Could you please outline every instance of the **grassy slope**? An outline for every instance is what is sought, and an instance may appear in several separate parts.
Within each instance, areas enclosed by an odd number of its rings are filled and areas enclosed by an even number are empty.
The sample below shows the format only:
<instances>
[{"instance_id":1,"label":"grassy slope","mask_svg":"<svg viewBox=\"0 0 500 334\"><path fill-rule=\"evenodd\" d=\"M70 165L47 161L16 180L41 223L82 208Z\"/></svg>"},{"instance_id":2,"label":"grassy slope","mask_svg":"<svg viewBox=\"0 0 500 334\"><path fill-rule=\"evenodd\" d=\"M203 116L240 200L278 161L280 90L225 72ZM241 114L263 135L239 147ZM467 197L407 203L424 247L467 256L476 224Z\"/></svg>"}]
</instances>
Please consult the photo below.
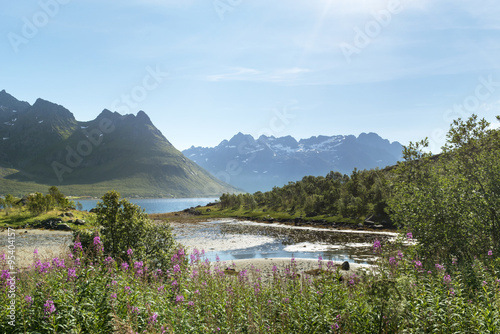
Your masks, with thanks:
<instances>
[{"instance_id":1,"label":"grassy slope","mask_svg":"<svg viewBox=\"0 0 500 334\"><path fill-rule=\"evenodd\" d=\"M182 220L191 220L195 221L208 219L229 218L247 219L256 220L267 220L272 218L278 220L292 221L296 218L302 217L305 221L320 220L324 220L331 223L341 223L356 224L364 222L361 219L347 218L340 216L333 216L323 215L305 218L305 214L297 213L292 214L284 212L279 212L260 209L253 210L245 209L241 207L237 210L231 209L221 209L217 206L211 206L207 207L201 207L196 209L202 215L182 216ZM170 213L166 214L159 214L151 215L151 219L166 220L174 220L179 219L179 213Z\"/></svg>"},{"instance_id":2,"label":"grassy slope","mask_svg":"<svg viewBox=\"0 0 500 334\"><path fill-rule=\"evenodd\" d=\"M33 223L36 221L43 221L49 219L61 218L63 222L69 225L73 229L78 229L85 228L84 226L76 225L67 222L69 220L82 219L88 222L94 220L94 214L86 212L74 210L67 210L63 211L58 209L52 210L46 213L37 216L33 216L24 208L12 208L8 215L4 210L0 210L0 226L6 226L14 228L24 226L24 225ZM59 217L60 213L67 212L72 212L74 216L73 218L63 217Z\"/></svg>"}]
</instances>

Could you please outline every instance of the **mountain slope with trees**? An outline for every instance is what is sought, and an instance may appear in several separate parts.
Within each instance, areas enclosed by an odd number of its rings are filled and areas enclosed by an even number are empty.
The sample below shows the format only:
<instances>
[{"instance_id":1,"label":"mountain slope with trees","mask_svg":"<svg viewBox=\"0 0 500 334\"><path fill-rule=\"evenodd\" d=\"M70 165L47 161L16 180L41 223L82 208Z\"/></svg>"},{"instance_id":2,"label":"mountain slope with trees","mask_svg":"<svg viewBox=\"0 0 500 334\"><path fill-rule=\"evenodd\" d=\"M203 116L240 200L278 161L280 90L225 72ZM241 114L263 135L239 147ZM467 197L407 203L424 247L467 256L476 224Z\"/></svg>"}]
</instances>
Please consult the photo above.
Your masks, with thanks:
<instances>
[{"instance_id":1,"label":"mountain slope with trees","mask_svg":"<svg viewBox=\"0 0 500 334\"><path fill-rule=\"evenodd\" d=\"M4 91L0 91L0 192L20 194L27 191L40 191L50 185L56 185L66 194L99 196L111 189L119 191L125 196L158 197L190 197L215 196L225 192L235 192L235 188L220 181L187 158L170 143L154 125L144 111L140 111L137 115L122 115L105 109L94 121L78 122L67 108L39 99L32 105L19 101Z\"/></svg>"},{"instance_id":2,"label":"mountain slope with trees","mask_svg":"<svg viewBox=\"0 0 500 334\"><path fill-rule=\"evenodd\" d=\"M185 155L222 180L250 192L271 190L275 186L282 186L291 181L301 180L304 175L323 176L334 170L343 174L350 173L355 167L360 170L393 165L401 159L402 145L397 142L390 142L374 133L363 133L356 137L352 135L346 136L320 136L297 140L290 136L278 138L271 136L262 136L256 139L249 135L239 133L230 139L222 141L218 146L212 148L192 147L183 151Z\"/></svg>"}]
</instances>

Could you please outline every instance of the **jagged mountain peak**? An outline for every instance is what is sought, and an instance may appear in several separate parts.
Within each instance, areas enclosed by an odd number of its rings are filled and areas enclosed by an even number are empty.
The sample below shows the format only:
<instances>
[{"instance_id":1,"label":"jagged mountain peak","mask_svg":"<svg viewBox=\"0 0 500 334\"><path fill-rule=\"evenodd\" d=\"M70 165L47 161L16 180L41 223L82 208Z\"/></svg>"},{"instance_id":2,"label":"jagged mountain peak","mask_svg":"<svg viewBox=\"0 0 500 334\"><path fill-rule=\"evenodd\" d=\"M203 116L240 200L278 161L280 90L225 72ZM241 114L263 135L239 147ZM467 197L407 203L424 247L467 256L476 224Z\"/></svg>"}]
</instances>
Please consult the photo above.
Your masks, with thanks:
<instances>
[{"instance_id":1,"label":"jagged mountain peak","mask_svg":"<svg viewBox=\"0 0 500 334\"><path fill-rule=\"evenodd\" d=\"M18 100L13 96L6 92L6 90L5 89L0 92L0 112L5 111L10 111L23 112L29 108L30 104L24 101L20 101Z\"/></svg>"},{"instance_id":2,"label":"jagged mountain peak","mask_svg":"<svg viewBox=\"0 0 500 334\"><path fill-rule=\"evenodd\" d=\"M224 140L217 147L211 148L192 147L183 153L216 176L222 176L230 183L238 187L252 192L269 190L274 186L281 186L291 181L297 181L307 175L320 176L326 176L331 170L349 174L354 168L367 169L395 164L401 157L402 146L398 143L391 143L375 133L364 133L357 137L353 135L315 136L297 141L293 136L278 137L261 135L255 142L251 136L238 133L230 141Z\"/></svg>"},{"instance_id":3,"label":"jagged mountain peak","mask_svg":"<svg viewBox=\"0 0 500 334\"><path fill-rule=\"evenodd\" d=\"M69 120L76 121L73 114L69 110L62 106L40 98L39 97L30 109L31 112L44 118L61 118Z\"/></svg>"},{"instance_id":4,"label":"jagged mountain peak","mask_svg":"<svg viewBox=\"0 0 500 334\"><path fill-rule=\"evenodd\" d=\"M248 134L244 134L241 132L240 132L234 136L228 141L228 145L237 147L241 145L247 145L252 144L256 141L255 140L252 136Z\"/></svg>"}]
</instances>

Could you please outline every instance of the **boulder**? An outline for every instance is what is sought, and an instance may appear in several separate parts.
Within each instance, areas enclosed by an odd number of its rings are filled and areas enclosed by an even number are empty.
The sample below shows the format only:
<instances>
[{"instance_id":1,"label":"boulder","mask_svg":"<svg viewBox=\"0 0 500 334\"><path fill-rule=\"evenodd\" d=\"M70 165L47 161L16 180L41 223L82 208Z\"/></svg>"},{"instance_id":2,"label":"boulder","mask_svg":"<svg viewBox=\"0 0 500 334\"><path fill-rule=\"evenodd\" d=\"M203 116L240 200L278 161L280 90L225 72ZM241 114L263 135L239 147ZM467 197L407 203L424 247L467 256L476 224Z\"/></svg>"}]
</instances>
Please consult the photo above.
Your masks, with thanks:
<instances>
[{"instance_id":1,"label":"boulder","mask_svg":"<svg viewBox=\"0 0 500 334\"><path fill-rule=\"evenodd\" d=\"M72 229L66 224L60 224L56 225L54 229L56 230L67 231L71 231Z\"/></svg>"},{"instance_id":2,"label":"boulder","mask_svg":"<svg viewBox=\"0 0 500 334\"><path fill-rule=\"evenodd\" d=\"M350 269L350 265L348 261L344 261L346 262L343 262L341 266L341 270L349 271L348 270Z\"/></svg>"},{"instance_id":3,"label":"boulder","mask_svg":"<svg viewBox=\"0 0 500 334\"><path fill-rule=\"evenodd\" d=\"M76 219L74 222L75 225L85 225L86 223L85 221L80 219Z\"/></svg>"}]
</instances>

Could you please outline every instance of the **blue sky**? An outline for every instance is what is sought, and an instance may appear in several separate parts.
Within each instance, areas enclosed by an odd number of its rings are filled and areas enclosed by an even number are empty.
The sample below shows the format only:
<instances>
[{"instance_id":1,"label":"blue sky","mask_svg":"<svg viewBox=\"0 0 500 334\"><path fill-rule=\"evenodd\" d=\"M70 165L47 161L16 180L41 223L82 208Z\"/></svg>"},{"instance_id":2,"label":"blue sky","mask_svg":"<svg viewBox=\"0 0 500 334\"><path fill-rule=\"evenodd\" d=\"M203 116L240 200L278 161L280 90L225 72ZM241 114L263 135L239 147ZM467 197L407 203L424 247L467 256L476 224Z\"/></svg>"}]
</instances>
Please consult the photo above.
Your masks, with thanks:
<instances>
[{"instance_id":1,"label":"blue sky","mask_svg":"<svg viewBox=\"0 0 500 334\"><path fill-rule=\"evenodd\" d=\"M362 132L377 132L383 137L403 143L429 137L435 152L444 141L443 133L448 130L451 119L476 113L491 121L500 113L500 5L497 0L295 0L80 0L5 1L0 5L1 67L0 87L19 99L32 103L39 97L61 104L73 112L78 120L93 120L104 108L134 114L143 109L167 138L180 150L194 146L213 146L239 132L304 138L316 135L358 134Z\"/></svg>"}]
</instances>

